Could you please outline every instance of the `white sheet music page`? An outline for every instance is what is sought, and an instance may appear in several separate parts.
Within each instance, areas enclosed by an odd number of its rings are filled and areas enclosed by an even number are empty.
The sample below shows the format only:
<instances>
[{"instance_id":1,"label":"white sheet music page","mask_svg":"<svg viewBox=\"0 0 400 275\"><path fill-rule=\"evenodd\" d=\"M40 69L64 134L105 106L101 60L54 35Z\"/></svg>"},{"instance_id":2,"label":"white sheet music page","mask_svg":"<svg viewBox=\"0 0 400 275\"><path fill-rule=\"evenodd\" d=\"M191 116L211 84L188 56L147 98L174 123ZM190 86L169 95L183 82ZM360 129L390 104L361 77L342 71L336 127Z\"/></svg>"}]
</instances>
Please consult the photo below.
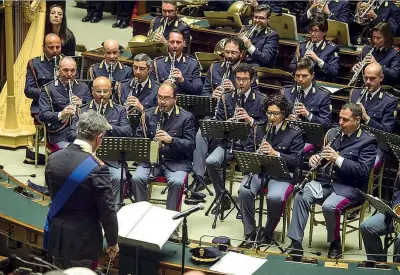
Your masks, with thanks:
<instances>
[{"instance_id":1,"label":"white sheet music page","mask_svg":"<svg viewBox=\"0 0 400 275\"><path fill-rule=\"evenodd\" d=\"M257 271L268 259L262 259L234 252L228 252L225 256L211 267L210 270L220 272L225 274L238 275L251 275Z\"/></svg>"}]
</instances>

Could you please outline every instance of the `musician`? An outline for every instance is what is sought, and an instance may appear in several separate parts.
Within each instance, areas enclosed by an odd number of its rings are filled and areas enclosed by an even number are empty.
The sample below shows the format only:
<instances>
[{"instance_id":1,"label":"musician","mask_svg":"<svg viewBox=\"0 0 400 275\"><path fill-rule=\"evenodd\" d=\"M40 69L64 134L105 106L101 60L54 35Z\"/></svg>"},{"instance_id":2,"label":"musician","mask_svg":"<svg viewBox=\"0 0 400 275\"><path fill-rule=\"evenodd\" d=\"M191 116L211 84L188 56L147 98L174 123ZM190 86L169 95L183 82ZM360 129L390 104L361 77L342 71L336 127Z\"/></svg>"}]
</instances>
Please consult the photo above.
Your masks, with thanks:
<instances>
[{"instance_id":1,"label":"musician","mask_svg":"<svg viewBox=\"0 0 400 275\"><path fill-rule=\"evenodd\" d=\"M104 55L104 59L102 62L94 64L89 68L89 75L90 79L94 80L96 78L100 76L104 76L109 78L112 83L116 81L118 82L132 77L132 68L128 66L123 64L119 61L120 53L120 47L118 41L111 39L104 41L103 47Z\"/></svg>"},{"instance_id":2,"label":"musician","mask_svg":"<svg viewBox=\"0 0 400 275\"><path fill-rule=\"evenodd\" d=\"M179 94L200 95L203 85L200 76L200 65L197 59L183 53L184 44L183 35L179 30L173 30L169 33L168 40L168 56L162 56L158 57L153 60L153 69L151 73L151 77L160 83L167 81L173 82L177 87L177 93ZM175 53L175 60L174 57L174 51Z\"/></svg>"},{"instance_id":3,"label":"musician","mask_svg":"<svg viewBox=\"0 0 400 275\"><path fill-rule=\"evenodd\" d=\"M385 85L395 86L399 80L400 74L400 58L399 49L393 45L393 35L390 28L389 24L385 22L381 22L372 28L371 34L372 40L371 38L372 44L364 46L362 52L361 57L361 61L354 66L353 69L354 72L362 69L363 65L368 64L375 63L379 63L382 67L384 76L382 84Z\"/></svg>"},{"instance_id":4,"label":"musician","mask_svg":"<svg viewBox=\"0 0 400 275\"><path fill-rule=\"evenodd\" d=\"M204 82L202 93L202 95L207 96L212 96L220 99L222 93L225 91L230 91L236 89L236 84L235 75L233 72L240 63L245 54L245 49L244 42L240 38L236 37L227 37L224 44L224 49L223 53L224 61L216 61L212 63L207 73L207 76ZM253 90L260 91L255 78L252 87ZM223 78L225 83L222 83Z\"/></svg>"},{"instance_id":5,"label":"musician","mask_svg":"<svg viewBox=\"0 0 400 275\"><path fill-rule=\"evenodd\" d=\"M46 126L48 140L50 144L56 147L55 149L61 148L67 145L66 133L71 123L73 114L84 104L85 104L91 100L91 95L88 86L83 83L79 83L75 80L76 74L76 63L71 57L65 57L60 61L59 68L59 79L51 81L50 83L44 86L39 99L39 118Z\"/></svg>"},{"instance_id":6,"label":"musician","mask_svg":"<svg viewBox=\"0 0 400 275\"><path fill-rule=\"evenodd\" d=\"M387 252L384 251L381 240L381 236L395 232L394 230L391 217L386 216L382 213L378 213L363 221L360 226L360 231L363 239L366 252L368 260L371 260L379 262L387 262L387 258L388 257L384 256ZM392 209L400 203L400 170L398 170L396 178L394 184L394 190L392 202ZM398 233L394 242L394 249L393 253L397 256L393 256L393 262L400 262L400 243L399 236Z\"/></svg>"},{"instance_id":7,"label":"musician","mask_svg":"<svg viewBox=\"0 0 400 275\"><path fill-rule=\"evenodd\" d=\"M271 156L279 157L283 158L290 172L294 174L301 162L304 144L301 129L289 123L285 120L290 115L291 111L290 105L283 95L275 95L267 101L266 106L267 108L268 124L256 125L250 135L245 145L244 150L250 152L256 151ZM265 242L269 243L275 229L278 224L284 208L284 204L294 189L292 179L278 178L270 178L266 174L265 185L268 189L267 198L267 208L274 211L268 211L268 217L265 232ZM255 199L261 188L261 180L259 175L250 176L246 174L242 180L238 193L239 195L239 205L241 210L242 220L244 227L246 241L241 244L240 247L247 248L251 248L253 243L248 241L255 241L254 231L256 226L256 222L254 218L255 210ZM249 188L246 184L250 184Z\"/></svg>"},{"instance_id":8,"label":"musician","mask_svg":"<svg viewBox=\"0 0 400 275\"><path fill-rule=\"evenodd\" d=\"M138 112L143 113L146 109L157 106L157 92L160 85L155 80L149 77L149 75L152 65L152 60L148 55L141 53L136 55L133 60L133 71L134 77L124 80L117 84L116 88L118 97L114 97L114 102L123 105L130 107L129 114Z\"/></svg>"},{"instance_id":9,"label":"musician","mask_svg":"<svg viewBox=\"0 0 400 275\"><path fill-rule=\"evenodd\" d=\"M369 174L374 164L377 147L377 141L374 136L360 127L362 116L362 111L361 107L353 103L347 103L342 108L339 115L339 124L340 128L334 128L328 131L325 138L326 144L332 143L332 146L325 146L321 154L313 155L308 162L311 167L318 166L316 179L306 184L302 192L297 193L294 200L292 220L289 227L288 236L292 241L286 253L303 255L303 251L302 242L305 228L311 206L316 203L322 203L322 210L326 221L327 235L327 240L330 244L328 258L336 258L341 252L340 227L340 214L345 208L362 203L364 199L358 189L366 191L368 183ZM317 163L322 160L321 166Z\"/></svg>"},{"instance_id":10,"label":"musician","mask_svg":"<svg viewBox=\"0 0 400 275\"><path fill-rule=\"evenodd\" d=\"M50 33L45 36L44 43L43 52L41 56L33 58L28 62L27 67L26 79L24 92L27 98L32 99L31 108L31 116L38 120L39 110L39 103L38 103L42 86L48 83L54 79L55 64L54 57L58 58L57 63L59 62L61 53L61 40L56 34Z\"/></svg>"},{"instance_id":11,"label":"musician","mask_svg":"<svg viewBox=\"0 0 400 275\"><path fill-rule=\"evenodd\" d=\"M250 37L247 37L251 34L245 35L241 35L240 37L243 41L247 51L248 56L244 60L244 62L254 65L273 68L274 65L279 45L279 35L268 25L269 19L271 15L271 10L269 6L265 5L258 5L254 10L253 14L253 18L252 25L244 28L241 32L249 32L254 29L254 30Z\"/></svg>"},{"instance_id":12,"label":"musician","mask_svg":"<svg viewBox=\"0 0 400 275\"><path fill-rule=\"evenodd\" d=\"M259 124L266 123L267 119L265 111L265 96L259 92L252 89L251 84L254 80L256 73L252 66L245 63L241 63L235 68L234 72L236 79L238 89L236 90L228 91L223 93L217 107L216 119L223 121L231 121L235 118L239 121L245 122L252 126ZM222 169L224 154L224 148L220 144L207 158L205 162L206 169L215 189L216 195L220 193L224 184L222 177ZM222 199L222 209L225 210L230 209L230 200L226 197ZM243 150L245 141L241 141L236 143L235 141L234 150ZM228 154L227 159L232 161L233 155ZM197 156L195 155L194 161L197 162ZM217 210L214 208L213 213ZM240 88L241 94L238 91Z\"/></svg>"},{"instance_id":13,"label":"musician","mask_svg":"<svg viewBox=\"0 0 400 275\"><path fill-rule=\"evenodd\" d=\"M49 222L49 231L48 248L54 264L60 268L64 269L75 266L95 268L98 260L103 250L103 234L102 229L104 229L104 236L107 242L107 252L111 258L115 257L119 250L117 241L118 235L118 225L116 212L112 203L112 195L109 172L107 166L94 155L100 145L107 128L107 122L104 117L92 111L81 114L75 141L67 147L50 155L45 173L46 184L49 188L50 196L53 202L50 208L53 207L55 196L67 196L64 186L73 182L74 178L73 174L83 174L86 170L88 174L68 198L56 215ZM88 158L95 162L95 168L80 165Z\"/></svg>"},{"instance_id":14,"label":"musician","mask_svg":"<svg viewBox=\"0 0 400 275\"><path fill-rule=\"evenodd\" d=\"M295 85L284 88L284 94L287 100L292 104L294 109L292 115L290 115L290 119L295 120L299 119L303 121L321 124L324 128L329 129L332 120L331 113L331 103L329 91L324 90L313 83L314 73L314 66L312 62L309 58L304 58L298 62L295 73ZM295 104L297 98L299 104Z\"/></svg>"},{"instance_id":15,"label":"musician","mask_svg":"<svg viewBox=\"0 0 400 275\"><path fill-rule=\"evenodd\" d=\"M72 142L76 139L77 133L77 125L80 120L82 113L92 110L97 112L106 118L108 127L103 136L108 137L133 137L133 132L131 126L127 118L126 111L123 106L113 103L111 99L112 92L111 91L111 83L108 78L101 76L94 80L92 94L93 100L84 105L81 106L79 112L75 113L71 127L68 130L66 136L68 142ZM108 165L111 177L111 183L115 205L119 203L121 171L120 164L116 161L109 161L105 160L107 165Z\"/></svg>"},{"instance_id":16,"label":"musician","mask_svg":"<svg viewBox=\"0 0 400 275\"><path fill-rule=\"evenodd\" d=\"M396 97L384 91L381 86L382 81L384 78L383 70L382 66L377 63L370 63L365 69L363 77L367 91L365 95L361 98L361 95L363 88L356 88L351 91L350 98L350 102L356 103L360 98L361 100L359 104L362 110L362 119L365 125L387 132L392 132L394 128L397 114L398 101Z\"/></svg>"},{"instance_id":17,"label":"musician","mask_svg":"<svg viewBox=\"0 0 400 275\"><path fill-rule=\"evenodd\" d=\"M168 44L167 40L168 40L169 35L172 30L178 30L182 33L184 40L184 47L188 46L190 42L190 35L191 27L187 24L181 19L177 15L177 5L176 1L172 0L162 0L162 16L157 16L151 21L148 36L151 36L151 32L157 32L154 35L156 41L159 41ZM160 28L164 29L162 33L155 30ZM167 23L164 21L167 20Z\"/></svg>"},{"instance_id":18,"label":"musician","mask_svg":"<svg viewBox=\"0 0 400 275\"><path fill-rule=\"evenodd\" d=\"M292 60L289 69L294 72L298 61L305 56L311 58L315 65L315 79L317 80L332 81L337 74L339 69L339 46L326 40L325 36L328 29L328 24L326 18L322 15L317 15L312 18L308 26L311 40L307 42L303 42L298 45L295 55Z\"/></svg>"},{"instance_id":19,"label":"musician","mask_svg":"<svg viewBox=\"0 0 400 275\"><path fill-rule=\"evenodd\" d=\"M318 12L322 12L328 19L350 24L352 20L349 4L347 0L338 1L322 0L312 0L306 13L303 14L300 18L299 24L302 29L306 29L312 17Z\"/></svg>"},{"instance_id":20,"label":"musician","mask_svg":"<svg viewBox=\"0 0 400 275\"><path fill-rule=\"evenodd\" d=\"M136 137L154 139L160 142L159 156L159 160L154 169L152 169L149 163L140 163L132 177L133 191L137 202L148 200L148 183L153 180L149 176L152 170L153 176L165 176L168 182L169 189L167 199L166 208L172 210L176 210L179 202L180 193L187 174L191 171L192 163L193 151L195 147L195 130L194 126L193 115L176 105L177 90L173 83L165 82L159 86L158 95L158 106L153 108L147 109L142 116L142 122L139 126L136 133ZM160 130L156 131L159 123Z\"/></svg>"}]
</instances>

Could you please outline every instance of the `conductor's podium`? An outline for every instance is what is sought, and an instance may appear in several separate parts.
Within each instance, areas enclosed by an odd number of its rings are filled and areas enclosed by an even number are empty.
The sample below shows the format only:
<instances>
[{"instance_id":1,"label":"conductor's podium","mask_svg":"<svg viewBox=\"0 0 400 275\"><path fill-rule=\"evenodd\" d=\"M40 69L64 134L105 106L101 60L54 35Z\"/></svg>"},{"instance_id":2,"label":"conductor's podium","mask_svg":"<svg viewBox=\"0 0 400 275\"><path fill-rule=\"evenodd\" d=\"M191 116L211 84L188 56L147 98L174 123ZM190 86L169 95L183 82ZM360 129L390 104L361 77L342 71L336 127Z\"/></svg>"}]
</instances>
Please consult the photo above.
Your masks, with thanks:
<instances>
[{"instance_id":1,"label":"conductor's podium","mask_svg":"<svg viewBox=\"0 0 400 275\"><path fill-rule=\"evenodd\" d=\"M49 197L43 197L32 189L27 188L23 184L7 174L5 171L0 169L0 254L7 256L8 250L6 251L7 240L10 239L20 242L38 251L42 249L43 232L43 228L48 210ZM387 275L392 274L400 274L396 265L391 265L391 270L385 271L362 269L357 269L357 262L353 261L348 261L348 269L343 269L329 268L325 267L325 259L319 258L319 265L313 265L285 262L285 256L280 254L262 253L257 256L267 257L267 262L258 270L253 274L258 275L272 274L283 275L289 274L310 275L314 275L322 274L326 275L343 274L354 274L371 275L380 272ZM174 275L180 274L181 255L181 246L178 244L167 242L161 251L155 254L154 259L159 265L160 274ZM191 260L191 256L187 248L185 256L187 270L200 270L208 274L222 274L209 270L209 266L196 264ZM33 198L28 198L12 190L18 186L22 186L32 194ZM108 257L105 252L100 260L100 265L106 267ZM118 256L113 262L111 269L118 269L119 259ZM11 252L21 257L25 257L20 250L16 249ZM134 248L126 246L120 249L134 250ZM121 270L126 270L126 267L121 267Z\"/></svg>"}]
</instances>

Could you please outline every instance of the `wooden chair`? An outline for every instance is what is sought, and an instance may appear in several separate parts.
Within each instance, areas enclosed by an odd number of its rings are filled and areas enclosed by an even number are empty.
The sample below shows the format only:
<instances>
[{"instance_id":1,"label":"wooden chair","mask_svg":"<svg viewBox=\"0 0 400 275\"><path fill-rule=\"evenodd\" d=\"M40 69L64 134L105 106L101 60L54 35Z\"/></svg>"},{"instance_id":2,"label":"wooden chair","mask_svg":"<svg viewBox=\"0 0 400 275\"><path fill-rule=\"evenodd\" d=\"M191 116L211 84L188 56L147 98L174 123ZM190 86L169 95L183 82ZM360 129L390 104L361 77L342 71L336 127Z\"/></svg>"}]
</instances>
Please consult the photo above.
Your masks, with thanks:
<instances>
[{"instance_id":1,"label":"wooden chair","mask_svg":"<svg viewBox=\"0 0 400 275\"><path fill-rule=\"evenodd\" d=\"M35 153L34 157L35 163L35 168L37 168L38 164L39 149L40 143L40 132L42 131L44 132L44 136L43 138L45 147L46 149L47 138L46 129L44 124L35 120L34 119L35 131L35 138L34 145ZM47 156L48 158L47 150L45 150L45 164L47 164Z\"/></svg>"}]
</instances>

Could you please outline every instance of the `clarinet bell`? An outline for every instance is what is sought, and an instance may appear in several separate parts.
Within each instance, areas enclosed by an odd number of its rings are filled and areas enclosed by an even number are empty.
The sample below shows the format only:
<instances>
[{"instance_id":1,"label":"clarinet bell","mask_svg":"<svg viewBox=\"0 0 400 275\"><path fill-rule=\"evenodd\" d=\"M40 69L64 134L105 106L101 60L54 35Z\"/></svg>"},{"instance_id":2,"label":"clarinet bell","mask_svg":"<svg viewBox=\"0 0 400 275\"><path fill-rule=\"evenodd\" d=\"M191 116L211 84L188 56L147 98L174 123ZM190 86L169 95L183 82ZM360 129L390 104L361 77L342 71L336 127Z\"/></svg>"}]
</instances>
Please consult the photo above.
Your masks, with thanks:
<instances>
[{"instance_id":1,"label":"clarinet bell","mask_svg":"<svg viewBox=\"0 0 400 275\"><path fill-rule=\"evenodd\" d=\"M246 182L243 186L244 188L249 189L251 188L251 182L253 178L253 174L249 174L249 176Z\"/></svg>"}]
</instances>

